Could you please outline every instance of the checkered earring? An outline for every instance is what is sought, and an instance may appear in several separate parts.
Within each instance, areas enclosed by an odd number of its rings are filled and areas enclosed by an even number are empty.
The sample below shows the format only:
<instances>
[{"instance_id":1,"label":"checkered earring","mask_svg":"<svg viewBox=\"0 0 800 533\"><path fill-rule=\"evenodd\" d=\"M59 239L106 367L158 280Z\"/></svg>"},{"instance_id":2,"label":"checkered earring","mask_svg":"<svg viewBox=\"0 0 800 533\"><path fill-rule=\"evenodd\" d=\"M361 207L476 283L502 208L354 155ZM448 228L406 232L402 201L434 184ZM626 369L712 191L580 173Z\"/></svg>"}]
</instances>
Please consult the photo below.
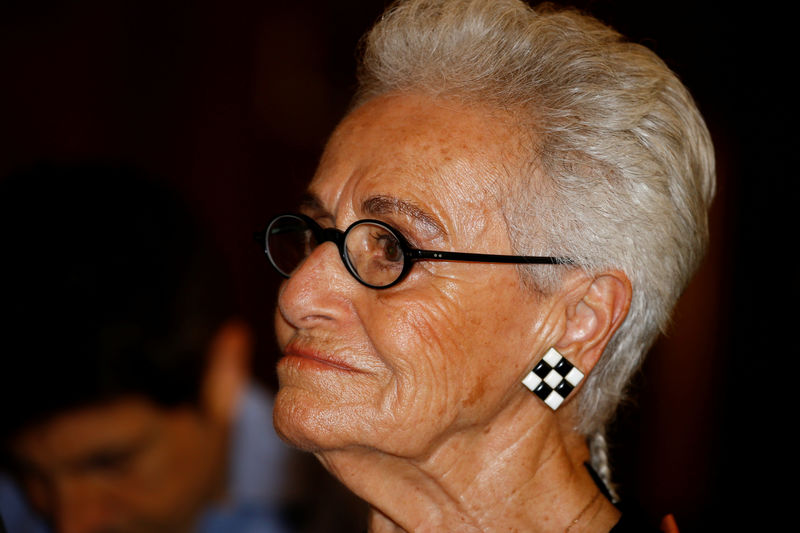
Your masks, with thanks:
<instances>
[{"instance_id":1,"label":"checkered earring","mask_svg":"<svg viewBox=\"0 0 800 533\"><path fill-rule=\"evenodd\" d=\"M522 381L525 386L553 410L555 411L578 384L582 381L584 374L564 357L554 348L550 348L542 359Z\"/></svg>"}]
</instances>

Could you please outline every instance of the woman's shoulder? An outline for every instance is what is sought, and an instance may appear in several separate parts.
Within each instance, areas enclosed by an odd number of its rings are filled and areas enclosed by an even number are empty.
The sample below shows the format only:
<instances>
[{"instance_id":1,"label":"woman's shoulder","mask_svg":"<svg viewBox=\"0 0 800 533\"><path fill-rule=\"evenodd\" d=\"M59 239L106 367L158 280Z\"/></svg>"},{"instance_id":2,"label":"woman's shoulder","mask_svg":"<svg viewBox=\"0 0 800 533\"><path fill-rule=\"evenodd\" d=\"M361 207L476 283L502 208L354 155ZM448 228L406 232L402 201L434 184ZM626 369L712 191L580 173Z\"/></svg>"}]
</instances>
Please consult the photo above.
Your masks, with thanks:
<instances>
[{"instance_id":1,"label":"woman's shoulder","mask_svg":"<svg viewBox=\"0 0 800 533\"><path fill-rule=\"evenodd\" d=\"M680 533L673 515L669 514L663 517L660 524L654 523L640 508L620 505L621 517L615 526L611 529L610 533Z\"/></svg>"},{"instance_id":2,"label":"woman's shoulder","mask_svg":"<svg viewBox=\"0 0 800 533\"><path fill-rule=\"evenodd\" d=\"M669 514L663 517L660 524L654 521L635 500L627 499L620 501L615 501L607 487L590 464L587 461L584 465L600 491L621 512L621 518L609 533L680 533L673 515Z\"/></svg>"}]
</instances>

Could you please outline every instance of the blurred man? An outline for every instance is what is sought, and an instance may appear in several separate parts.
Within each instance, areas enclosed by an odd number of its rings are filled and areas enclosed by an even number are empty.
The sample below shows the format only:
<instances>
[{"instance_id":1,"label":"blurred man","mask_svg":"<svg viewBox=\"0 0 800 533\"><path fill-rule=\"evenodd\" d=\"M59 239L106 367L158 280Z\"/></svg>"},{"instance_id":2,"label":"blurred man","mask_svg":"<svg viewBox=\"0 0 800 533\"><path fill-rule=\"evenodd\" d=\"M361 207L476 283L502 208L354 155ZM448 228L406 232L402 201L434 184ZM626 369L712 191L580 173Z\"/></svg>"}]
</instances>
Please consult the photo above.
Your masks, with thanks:
<instances>
[{"instance_id":1,"label":"blurred man","mask_svg":"<svg viewBox=\"0 0 800 533\"><path fill-rule=\"evenodd\" d=\"M63 168L42 166L0 182L0 240L3 251L0 269L0 300L2 304L0 392L3 463L51 529L60 532L148 532L285 531L278 512L286 449L272 431L270 398L252 384L249 369L251 342L247 326L236 319L223 268L182 204L171 193L125 169L97 166ZM24 527L24 514L8 481L0 485L0 510L9 533Z\"/></svg>"}]
</instances>

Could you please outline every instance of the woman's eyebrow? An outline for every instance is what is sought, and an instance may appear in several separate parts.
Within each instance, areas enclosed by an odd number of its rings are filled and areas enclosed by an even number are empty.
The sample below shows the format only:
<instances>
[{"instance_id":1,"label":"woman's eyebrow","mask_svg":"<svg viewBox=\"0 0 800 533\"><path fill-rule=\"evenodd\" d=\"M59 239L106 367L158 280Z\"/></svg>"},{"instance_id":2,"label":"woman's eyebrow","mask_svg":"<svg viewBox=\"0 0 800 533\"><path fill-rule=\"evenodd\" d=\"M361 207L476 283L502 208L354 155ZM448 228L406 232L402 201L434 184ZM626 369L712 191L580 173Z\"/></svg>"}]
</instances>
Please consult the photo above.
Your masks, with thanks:
<instances>
[{"instance_id":1,"label":"woman's eyebrow","mask_svg":"<svg viewBox=\"0 0 800 533\"><path fill-rule=\"evenodd\" d=\"M446 236L447 233L444 228L434 216L428 213L412 202L389 196L381 195L376 195L368 198L363 202L362 207L363 211L371 215L381 215L401 213L406 215L421 223L438 236Z\"/></svg>"}]
</instances>

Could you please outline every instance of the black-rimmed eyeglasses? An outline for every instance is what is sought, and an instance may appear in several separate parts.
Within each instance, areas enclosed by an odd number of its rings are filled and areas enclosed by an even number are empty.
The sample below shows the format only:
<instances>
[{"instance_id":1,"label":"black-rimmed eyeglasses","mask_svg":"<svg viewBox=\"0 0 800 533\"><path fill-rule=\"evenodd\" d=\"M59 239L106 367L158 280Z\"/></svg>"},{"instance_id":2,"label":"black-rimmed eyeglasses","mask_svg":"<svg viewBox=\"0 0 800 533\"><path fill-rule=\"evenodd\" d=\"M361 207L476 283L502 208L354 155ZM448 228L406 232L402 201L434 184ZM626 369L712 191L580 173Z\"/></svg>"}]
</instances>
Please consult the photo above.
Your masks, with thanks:
<instances>
[{"instance_id":1,"label":"black-rimmed eyeglasses","mask_svg":"<svg viewBox=\"0 0 800 533\"><path fill-rule=\"evenodd\" d=\"M568 258L554 257L502 255L424 250L412 247L400 232L384 222L368 219L356 221L343 231L333 228L323 228L309 217L301 214L281 214L272 219L264 232L255 235L264 247L264 252L276 270L282 275L288 278L313 250L322 243L330 241L336 243L341 258L346 268L354 278L364 285L376 289L388 288L402 281L416 261L452 261L519 264L573 264Z\"/></svg>"}]
</instances>

